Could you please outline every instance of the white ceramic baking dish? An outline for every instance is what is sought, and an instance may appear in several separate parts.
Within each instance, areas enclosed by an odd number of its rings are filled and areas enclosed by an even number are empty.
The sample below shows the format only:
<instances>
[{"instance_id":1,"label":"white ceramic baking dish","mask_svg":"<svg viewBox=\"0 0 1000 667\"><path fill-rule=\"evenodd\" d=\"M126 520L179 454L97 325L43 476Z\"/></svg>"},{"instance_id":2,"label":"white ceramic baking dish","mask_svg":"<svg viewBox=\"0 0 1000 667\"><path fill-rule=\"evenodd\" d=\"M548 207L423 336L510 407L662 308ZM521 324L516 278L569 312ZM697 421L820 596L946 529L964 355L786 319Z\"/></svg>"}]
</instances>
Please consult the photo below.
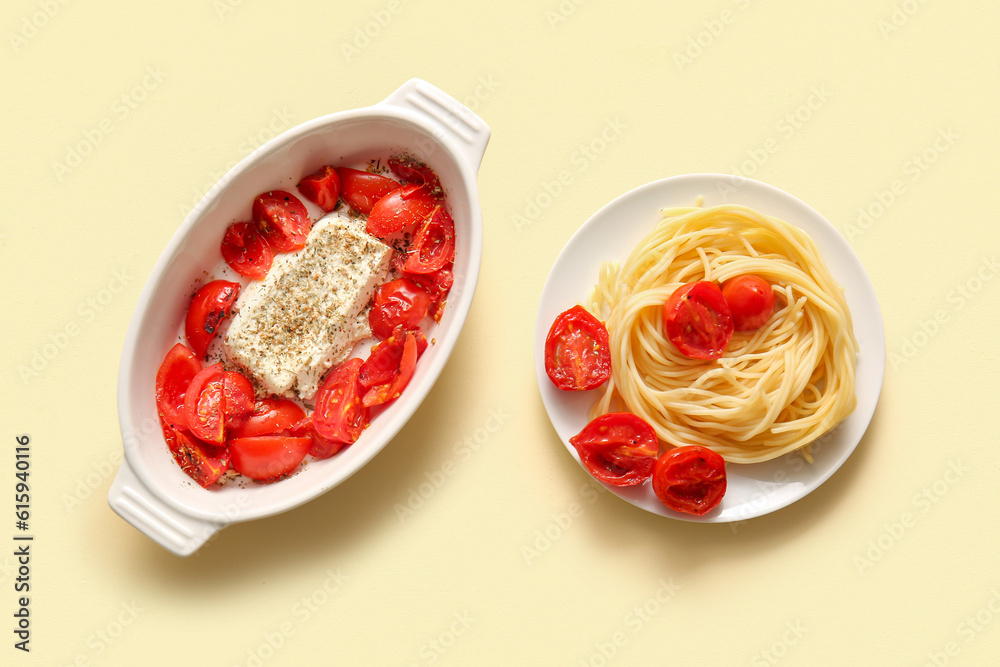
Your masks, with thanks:
<instances>
[{"instance_id":1,"label":"white ceramic baking dish","mask_svg":"<svg viewBox=\"0 0 1000 667\"><path fill-rule=\"evenodd\" d=\"M441 372L459 336L473 298L482 255L482 224L476 177L491 131L475 113L427 82L413 78L375 106L330 114L301 124L261 146L226 174L188 215L155 265L137 304L126 337L120 365L118 391L119 420L124 444L124 459L109 492L109 504L116 513L171 552L189 556L225 525L281 513L327 492L362 467L386 445L414 413ZM231 484L206 490L191 481L174 462L163 440L154 400L155 374L167 351L175 343L196 278L219 263L219 244L229 223L249 218L249 205L257 194L272 189L292 189L301 177L329 163L353 166L376 157L384 158L405 150L430 166L438 174L445 189L456 226L455 282L440 323L431 333L436 343L428 348L403 396L376 417L357 442L328 460L312 461L294 476L274 484Z\"/></svg>"}]
</instances>

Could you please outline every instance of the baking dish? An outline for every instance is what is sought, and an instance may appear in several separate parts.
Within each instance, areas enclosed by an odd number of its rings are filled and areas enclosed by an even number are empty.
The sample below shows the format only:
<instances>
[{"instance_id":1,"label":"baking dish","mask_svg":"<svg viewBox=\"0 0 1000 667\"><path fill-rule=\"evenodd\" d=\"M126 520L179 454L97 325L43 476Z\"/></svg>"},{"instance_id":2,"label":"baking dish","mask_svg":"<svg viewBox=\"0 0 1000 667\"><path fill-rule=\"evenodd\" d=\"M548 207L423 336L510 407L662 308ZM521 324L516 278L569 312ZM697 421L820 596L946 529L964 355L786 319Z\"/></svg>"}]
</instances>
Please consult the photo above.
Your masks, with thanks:
<instances>
[{"instance_id":1,"label":"baking dish","mask_svg":"<svg viewBox=\"0 0 1000 667\"><path fill-rule=\"evenodd\" d=\"M109 493L109 504L116 513L169 551L182 556L190 555L227 524L285 512L334 488L367 463L395 436L421 403L442 370L458 338L473 299L482 255L482 224L477 185L478 170L490 135L489 127L469 109L426 81L411 79L377 105L335 113L308 121L278 136L251 153L215 184L183 222L158 260L140 296L125 338L118 377L118 410L125 455ZM229 223L249 218L249 204L258 193L273 189L292 189L299 179L327 163L350 165L388 156L405 150L432 168L441 177L456 226L455 282L439 325L431 332L436 342L425 351L403 396L376 417L358 441L330 459L314 461L289 478L275 484L231 484L211 489L200 488L175 464L163 440L154 400L155 374L166 353L176 341L195 279L219 263L219 244Z\"/></svg>"}]
</instances>

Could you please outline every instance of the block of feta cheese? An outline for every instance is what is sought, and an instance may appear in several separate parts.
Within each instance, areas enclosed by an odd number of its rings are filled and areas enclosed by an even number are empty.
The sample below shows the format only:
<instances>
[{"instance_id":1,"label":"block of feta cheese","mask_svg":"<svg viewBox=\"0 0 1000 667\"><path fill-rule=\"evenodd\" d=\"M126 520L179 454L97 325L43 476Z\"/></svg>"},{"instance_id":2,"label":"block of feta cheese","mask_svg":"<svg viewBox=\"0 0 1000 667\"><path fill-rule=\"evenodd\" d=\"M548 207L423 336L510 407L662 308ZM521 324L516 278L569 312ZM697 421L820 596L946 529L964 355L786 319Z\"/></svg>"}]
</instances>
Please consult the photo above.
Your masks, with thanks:
<instances>
[{"instance_id":1,"label":"block of feta cheese","mask_svg":"<svg viewBox=\"0 0 1000 667\"><path fill-rule=\"evenodd\" d=\"M316 222L309 233L305 248L295 252L276 255L272 268L263 280L253 281L243 290L234 308L235 312L224 340L223 351L228 363L244 371L259 389L271 394L311 400L327 370L347 358L357 341L370 336L366 307L377 287L385 280L391 260L391 248L365 232L363 221L332 212Z\"/></svg>"}]
</instances>

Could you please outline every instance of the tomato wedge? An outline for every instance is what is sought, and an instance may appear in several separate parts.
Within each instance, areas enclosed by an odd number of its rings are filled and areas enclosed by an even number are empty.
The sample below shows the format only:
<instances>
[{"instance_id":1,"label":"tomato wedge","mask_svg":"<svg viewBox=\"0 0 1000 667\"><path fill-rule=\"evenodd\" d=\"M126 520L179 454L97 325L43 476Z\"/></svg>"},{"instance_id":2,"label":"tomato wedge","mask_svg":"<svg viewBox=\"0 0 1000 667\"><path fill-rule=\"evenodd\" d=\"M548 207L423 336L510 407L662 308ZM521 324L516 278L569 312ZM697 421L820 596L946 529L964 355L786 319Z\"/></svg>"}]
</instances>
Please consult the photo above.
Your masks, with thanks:
<instances>
[{"instance_id":1,"label":"tomato wedge","mask_svg":"<svg viewBox=\"0 0 1000 667\"><path fill-rule=\"evenodd\" d=\"M227 447L210 445L195 438L185 431L173 427L168 424L163 424L164 438L173 457L182 470L202 487L206 488L218 480L230 467L231 455Z\"/></svg>"},{"instance_id":2,"label":"tomato wedge","mask_svg":"<svg viewBox=\"0 0 1000 667\"><path fill-rule=\"evenodd\" d=\"M378 200L371 210L366 225L366 232L381 238L423 223L434 211L438 203L429 193L426 187L419 185L404 185L393 190Z\"/></svg>"},{"instance_id":3,"label":"tomato wedge","mask_svg":"<svg viewBox=\"0 0 1000 667\"><path fill-rule=\"evenodd\" d=\"M373 333L378 339L383 340L389 337L397 326L403 326L408 329L416 328L426 315L432 302L430 295L412 280L405 276L380 285L375 294L372 307L369 312L369 322Z\"/></svg>"},{"instance_id":4,"label":"tomato wedge","mask_svg":"<svg viewBox=\"0 0 1000 667\"><path fill-rule=\"evenodd\" d=\"M312 441L309 450L309 455L317 459L325 459L331 457L345 447L346 443L327 439L318 434L311 419L305 418L289 429L289 434L298 437L309 437Z\"/></svg>"},{"instance_id":5,"label":"tomato wedge","mask_svg":"<svg viewBox=\"0 0 1000 667\"><path fill-rule=\"evenodd\" d=\"M424 185L431 196L440 198L444 196L440 181L435 172L411 155L400 155L389 158L387 163L391 171L404 183Z\"/></svg>"},{"instance_id":6,"label":"tomato wedge","mask_svg":"<svg viewBox=\"0 0 1000 667\"><path fill-rule=\"evenodd\" d=\"M454 275L451 263L441 269L429 274L410 274L406 276L428 294L432 301L428 309L428 313L436 322L440 322L448 295L454 284Z\"/></svg>"},{"instance_id":7,"label":"tomato wedge","mask_svg":"<svg viewBox=\"0 0 1000 667\"><path fill-rule=\"evenodd\" d=\"M269 396L259 399L253 407L252 412L242 425L232 428L229 432L229 438L239 438L278 434L285 435L300 435L291 431L293 427L307 417L305 412L300 405L290 399Z\"/></svg>"},{"instance_id":8,"label":"tomato wedge","mask_svg":"<svg viewBox=\"0 0 1000 667\"><path fill-rule=\"evenodd\" d=\"M165 423L180 428L187 428L187 422L184 412L185 394L192 380L201 370L201 363L193 352L183 344L177 343L168 352L157 373L155 383L155 399L159 415Z\"/></svg>"},{"instance_id":9,"label":"tomato wedge","mask_svg":"<svg viewBox=\"0 0 1000 667\"><path fill-rule=\"evenodd\" d=\"M318 205L326 212L331 212L336 208L340 193L340 178L335 168L329 165L325 165L315 172L303 178L297 186L298 190L310 201Z\"/></svg>"},{"instance_id":10,"label":"tomato wedge","mask_svg":"<svg viewBox=\"0 0 1000 667\"><path fill-rule=\"evenodd\" d=\"M373 173L345 167L338 167L337 171L341 181L341 198L353 209L363 214L368 215L379 200L400 186L400 183L388 177Z\"/></svg>"},{"instance_id":11,"label":"tomato wedge","mask_svg":"<svg viewBox=\"0 0 1000 667\"><path fill-rule=\"evenodd\" d=\"M245 476L260 481L276 481L289 475L301 462L309 451L311 439L307 437L295 437L275 435L266 435L253 437L236 438L228 441L232 467Z\"/></svg>"},{"instance_id":12,"label":"tomato wedge","mask_svg":"<svg viewBox=\"0 0 1000 667\"><path fill-rule=\"evenodd\" d=\"M419 354L417 339L413 331L405 330L401 327L397 327L392 336L373 347L368 358L360 368L359 381L367 390L362 399L362 406L371 407L391 402L397 399L412 377Z\"/></svg>"},{"instance_id":13,"label":"tomato wedge","mask_svg":"<svg viewBox=\"0 0 1000 667\"><path fill-rule=\"evenodd\" d=\"M416 233L403 265L403 270L409 273L426 274L432 273L442 268L453 261L455 253L455 231L454 222L443 206L437 206Z\"/></svg>"},{"instance_id":14,"label":"tomato wedge","mask_svg":"<svg viewBox=\"0 0 1000 667\"><path fill-rule=\"evenodd\" d=\"M712 450L699 445L689 445L675 448L668 451L655 462L652 473L652 484L654 492L663 504L674 511L697 515L704 515L719 505L726 491L727 485L727 477L723 457Z\"/></svg>"},{"instance_id":15,"label":"tomato wedge","mask_svg":"<svg viewBox=\"0 0 1000 667\"><path fill-rule=\"evenodd\" d=\"M199 357L203 356L211 341L215 336L222 322L230 313L240 291L240 283L221 280L213 280L200 288L193 296L187 311L185 321L185 334L192 351Z\"/></svg>"},{"instance_id":16,"label":"tomato wedge","mask_svg":"<svg viewBox=\"0 0 1000 667\"><path fill-rule=\"evenodd\" d=\"M581 306L577 305L560 314L554 321L547 335L545 346L545 369L552 382L560 389L570 391L591 390L607 381L611 374L611 364L608 332L604 324Z\"/></svg>"},{"instance_id":17,"label":"tomato wedge","mask_svg":"<svg viewBox=\"0 0 1000 667\"><path fill-rule=\"evenodd\" d=\"M348 360L331 370L324 379L315 397L315 409L312 415L313 424L316 431L320 436L328 440L350 444L356 441L368 426L370 421L370 410L362 404L358 376L363 361L356 357Z\"/></svg>"},{"instance_id":18,"label":"tomato wedge","mask_svg":"<svg viewBox=\"0 0 1000 667\"><path fill-rule=\"evenodd\" d=\"M697 281L682 286L674 291L668 299L663 310L663 319L666 336L682 355L690 358L709 360L721 358L734 330L732 315L721 289L714 283L706 281Z\"/></svg>"},{"instance_id":19,"label":"tomato wedge","mask_svg":"<svg viewBox=\"0 0 1000 667\"><path fill-rule=\"evenodd\" d=\"M223 384L225 425L226 429L244 424L253 412L255 404L255 392L249 379L239 372L225 370Z\"/></svg>"},{"instance_id":20,"label":"tomato wedge","mask_svg":"<svg viewBox=\"0 0 1000 667\"><path fill-rule=\"evenodd\" d=\"M652 427L639 417L631 413L620 412L602 415L589 422L580 433L570 438L570 443L576 448L585 467L595 479L617 486L634 486L644 483L649 478L658 454L658 440Z\"/></svg>"},{"instance_id":21,"label":"tomato wedge","mask_svg":"<svg viewBox=\"0 0 1000 667\"><path fill-rule=\"evenodd\" d=\"M250 222L238 222L231 225L227 230L222 240L221 251L222 257L232 269L241 275L254 279L259 279L266 276L273 262L273 251L259 231L256 225Z\"/></svg>"},{"instance_id":22,"label":"tomato wedge","mask_svg":"<svg viewBox=\"0 0 1000 667\"><path fill-rule=\"evenodd\" d=\"M225 422L225 393L224 389L225 373L221 363L216 363L201 370L192 380L185 394L184 411L188 428L194 436L209 443L222 444L224 440Z\"/></svg>"},{"instance_id":23,"label":"tomato wedge","mask_svg":"<svg viewBox=\"0 0 1000 667\"><path fill-rule=\"evenodd\" d=\"M775 305L775 295L767 281L757 275L749 274L744 274L731 279L725 282L722 287L722 293L730 309L734 327L736 331L744 332L756 330L766 323L774 311Z\"/></svg>"},{"instance_id":24,"label":"tomato wedge","mask_svg":"<svg viewBox=\"0 0 1000 667\"><path fill-rule=\"evenodd\" d=\"M252 217L270 247L276 252L287 252L304 248L311 225L305 205L294 195L285 191L275 190L258 195L254 200L252 207Z\"/></svg>"}]
</instances>

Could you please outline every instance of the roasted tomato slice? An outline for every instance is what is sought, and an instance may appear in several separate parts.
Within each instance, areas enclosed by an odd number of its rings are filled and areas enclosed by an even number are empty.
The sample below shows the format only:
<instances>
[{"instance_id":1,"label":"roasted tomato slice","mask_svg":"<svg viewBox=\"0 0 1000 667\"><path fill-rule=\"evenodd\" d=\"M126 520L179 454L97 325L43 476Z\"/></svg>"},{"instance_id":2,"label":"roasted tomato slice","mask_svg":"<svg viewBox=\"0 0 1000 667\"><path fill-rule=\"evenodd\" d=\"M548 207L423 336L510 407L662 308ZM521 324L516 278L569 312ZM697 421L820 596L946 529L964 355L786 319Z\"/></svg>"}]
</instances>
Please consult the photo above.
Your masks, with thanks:
<instances>
[{"instance_id":1,"label":"roasted tomato slice","mask_svg":"<svg viewBox=\"0 0 1000 667\"><path fill-rule=\"evenodd\" d=\"M396 327L401 325L408 329L416 328L426 315L432 300L425 290L407 277L402 277L381 285L376 292L371 310L369 312L369 322L375 336L381 340L388 338Z\"/></svg>"},{"instance_id":2,"label":"roasted tomato slice","mask_svg":"<svg viewBox=\"0 0 1000 667\"><path fill-rule=\"evenodd\" d=\"M301 406L290 399L268 396L258 400L253 407L252 412L243 424L230 430L229 438L240 438L279 434L300 435L291 431L294 426L306 418L305 412Z\"/></svg>"},{"instance_id":3,"label":"roasted tomato slice","mask_svg":"<svg viewBox=\"0 0 1000 667\"><path fill-rule=\"evenodd\" d=\"M454 277L452 265L450 264L430 274L411 274L406 276L425 291L432 300L428 313L435 321L440 322L448 295L454 284Z\"/></svg>"},{"instance_id":4,"label":"roasted tomato slice","mask_svg":"<svg viewBox=\"0 0 1000 667\"><path fill-rule=\"evenodd\" d=\"M444 195L439 179L435 172L411 155L401 155L389 158L387 163L391 171L402 181L409 184L424 185L431 196L439 198Z\"/></svg>"},{"instance_id":5,"label":"roasted tomato slice","mask_svg":"<svg viewBox=\"0 0 1000 667\"><path fill-rule=\"evenodd\" d=\"M363 214L368 215L379 200L400 186L399 182L385 176L355 169L338 166L337 170L341 184L341 198L353 209Z\"/></svg>"},{"instance_id":6,"label":"roasted tomato slice","mask_svg":"<svg viewBox=\"0 0 1000 667\"><path fill-rule=\"evenodd\" d=\"M275 190L258 195L254 200L252 207L252 217L270 247L276 252L287 252L304 248L311 225L305 205L294 195L285 191Z\"/></svg>"},{"instance_id":7,"label":"roasted tomato slice","mask_svg":"<svg viewBox=\"0 0 1000 667\"><path fill-rule=\"evenodd\" d=\"M260 481L275 481L289 475L301 462L309 451L311 439L307 437L295 437L275 435L266 435L253 437L236 438L228 441L232 467L245 476Z\"/></svg>"},{"instance_id":8,"label":"roasted tomato slice","mask_svg":"<svg viewBox=\"0 0 1000 667\"><path fill-rule=\"evenodd\" d=\"M455 230L454 221L444 208L438 205L416 233L403 265L403 270L409 273L424 274L432 273L442 268L453 261L455 254Z\"/></svg>"},{"instance_id":9,"label":"roasted tomato slice","mask_svg":"<svg viewBox=\"0 0 1000 667\"><path fill-rule=\"evenodd\" d=\"M357 440L370 423L370 410L362 405L358 377L363 361L359 358L351 358L330 371L324 379L315 397L315 408L312 418L315 430L319 435L328 440L350 444Z\"/></svg>"},{"instance_id":10,"label":"roasted tomato slice","mask_svg":"<svg viewBox=\"0 0 1000 667\"><path fill-rule=\"evenodd\" d=\"M419 185L405 185L395 189L378 200L371 210L366 225L366 231L370 234L382 238L403 230L422 224L435 209L438 203L429 193L426 187Z\"/></svg>"},{"instance_id":11,"label":"roasted tomato slice","mask_svg":"<svg viewBox=\"0 0 1000 667\"><path fill-rule=\"evenodd\" d=\"M704 515L719 505L726 491L727 485L727 478L724 460L721 455L703 446L691 445L674 448L668 451L655 462L652 473L652 484L655 494L663 504L674 511L697 515Z\"/></svg>"},{"instance_id":12,"label":"roasted tomato slice","mask_svg":"<svg viewBox=\"0 0 1000 667\"><path fill-rule=\"evenodd\" d=\"M706 281L697 281L682 286L674 291L668 299L663 310L663 319L666 336L682 355L690 358L710 360L721 358L735 330L731 313L721 289L714 283Z\"/></svg>"},{"instance_id":13,"label":"roasted tomato slice","mask_svg":"<svg viewBox=\"0 0 1000 667\"><path fill-rule=\"evenodd\" d=\"M658 453L658 441L652 426L634 414L621 412L602 415L589 422L580 433L570 438L570 443L576 448L585 467L597 480L618 486L632 486L640 484L648 480Z\"/></svg>"},{"instance_id":14,"label":"roasted tomato slice","mask_svg":"<svg viewBox=\"0 0 1000 667\"><path fill-rule=\"evenodd\" d=\"M168 424L163 424L164 438L173 457L183 471L201 486L206 488L215 482L229 469L231 458L229 450L224 446L217 446L200 441L185 431L173 427Z\"/></svg>"},{"instance_id":15,"label":"roasted tomato slice","mask_svg":"<svg viewBox=\"0 0 1000 667\"><path fill-rule=\"evenodd\" d=\"M214 280L204 285L194 294L187 310L185 322L185 334L192 351L199 357L203 356L211 341L215 336L222 322L230 313L240 291L240 283L221 280Z\"/></svg>"},{"instance_id":16,"label":"roasted tomato slice","mask_svg":"<svg viewBox=\"0 0 1000 667\"><path fill-rule=\"evenodd\" d=\"M231 268L241 275L254 279L259 279L266 276L273 262L273 251L254 223L250 222L238 222L230 225L224 236L221 247L221 253L224 259Z\"/></svg>"},{"instance_id":17,"label":"roasted tomato slice","mask_svg":"<svg viewBox=\"0 0 1000 667\"><path fill-rule=\"evenodd\" d=\"M223 382L225 425L227 430L231 428L243 425L251 415L255 406L255 392L249 379L239 372L226 370L224 374L224 384Z\"/></svg>"},{"instance_id":18,"label":"roasted tomato slice","mask_svg":"<svg viewBox=\"0 0 1000 667\"><path fill-rule=\"evenodd\" d=\"M318 205L326 212L332 212L337 206L341 188L339 175L333 166L327 165L322 167L317 171L303 178L297 186L298 190L310 201Z\"/></svg>"},{"instance_id":19,"label":"roasted tomato slice","mask_svg":"<svg viewBox=\"0 0 1000 667\"><path fill-rule=\"evenodd\" d=\"M315 429L312 419L307 417L291 427L288 434L298 437L309 437L312 441L309 450L309 455L317 459L325 459L331 457L346 446L346 443L327 439L318 434Z\"/></svg>"},{"instance_id":20,"label":"roasted tomato slice","mask_svg":"<svg viewBox=\"0 0 1000 667\"><path fill-rule=\"evenodd\" d=\"M373 347L368 358L362 366L359 375L359 382L366 390L361 403L367 408L391 402L399 396L412 377L420 352L415 332L397 327L391 336Z\"/></svg>"},{"instance_id":21,"label":"roasted tomato slice","mask_svg":"<svg viewBox=\"0 0 1000 667\"><path fill-rule=\"evenodd\" d=\"M155 397L158 413L165 423L181 428L187 428L187 422L184 412L184 404L185 394L192 380L202 369L201 363L192 351L181 343L177 343L169 350L156 375L155 388Z\"/></svg>"},{"instance_id":22,"label":"roasted tomato slice","mask_svg":"<svg viewBox=\"0 0 1000 667\"><path fill-rule=\"evenodd\" d=\"M588 390L600 386L611 376L611 366L608 331L604 325L581 306L577 305L560 314L554 321L547 335L545 346L545 368L549 377L558 388L564 390Z\"/></svg>"},{"instance_id":23,"label":"roasted tomato slice","mask_svg":"<svg viewBox=\"0 0 1000 667\"><path fill-rule=\"evenodd\" d=\"M722 293L730 309L735 330L743 332L756 330L765 324L773 313L775 306L775 296L770 285L761 277L751 274L744 274L731 279L725 282L722 287Z\"/></svg>"},{"instance_id":24,"label":"roasted tomato slice","mask_svg":"<svg viewBox=\"0 0 1000 667\"><path fill-rule=\"evenodd\" d=\"M220 362L202 369L192 380L185 394L184 411L188 428L194 436L209 443L222 444L224 440L225 424L225 372Z\"/></svg>"}]
</instances>

